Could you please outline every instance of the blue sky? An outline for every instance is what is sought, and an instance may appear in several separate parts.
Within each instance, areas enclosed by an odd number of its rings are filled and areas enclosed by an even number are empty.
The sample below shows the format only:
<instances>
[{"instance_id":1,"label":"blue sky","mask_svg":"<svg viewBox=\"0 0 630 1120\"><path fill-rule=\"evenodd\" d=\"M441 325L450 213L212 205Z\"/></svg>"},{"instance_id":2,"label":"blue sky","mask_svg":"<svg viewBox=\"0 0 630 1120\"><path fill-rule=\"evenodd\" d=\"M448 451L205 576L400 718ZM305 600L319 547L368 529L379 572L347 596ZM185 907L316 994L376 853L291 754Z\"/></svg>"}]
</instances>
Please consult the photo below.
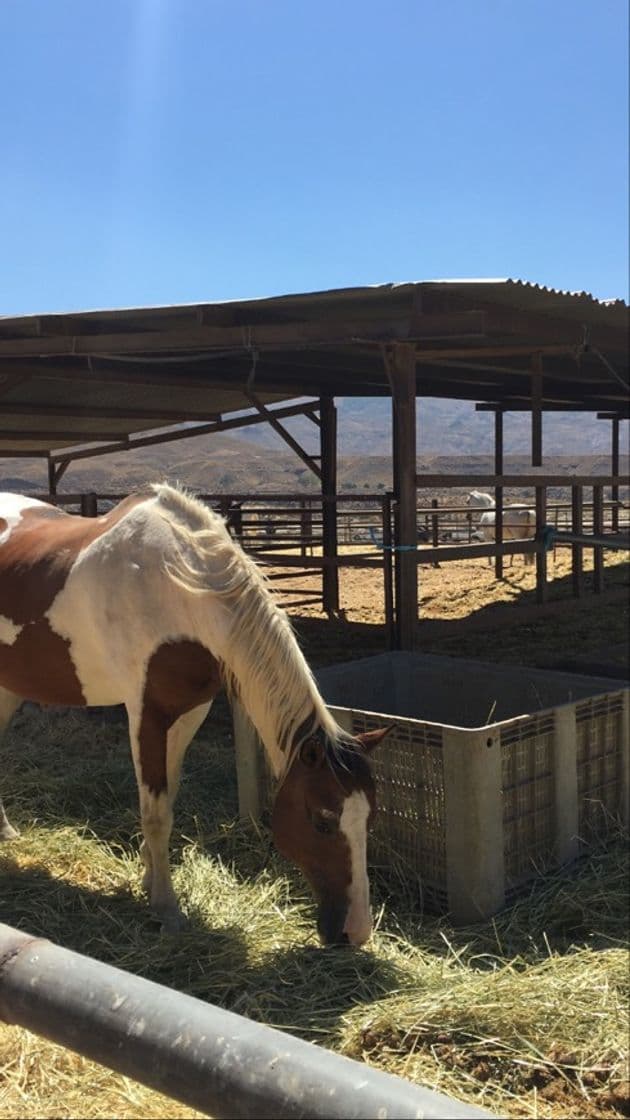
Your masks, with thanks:
<instances>
[{"instance_id":1,"label":"blue sky","mask_svg":"<svg viewBox=\"0 0 630 1120\"><path fill-rule=\"evenodd\" d=\"M227 299L386 281L475 276L515 276L568 289L586 289L601 297L627 297L627 16L625 0L317 0L3 0L0 4L0 314Z\"/></svg>"}]
</instances>

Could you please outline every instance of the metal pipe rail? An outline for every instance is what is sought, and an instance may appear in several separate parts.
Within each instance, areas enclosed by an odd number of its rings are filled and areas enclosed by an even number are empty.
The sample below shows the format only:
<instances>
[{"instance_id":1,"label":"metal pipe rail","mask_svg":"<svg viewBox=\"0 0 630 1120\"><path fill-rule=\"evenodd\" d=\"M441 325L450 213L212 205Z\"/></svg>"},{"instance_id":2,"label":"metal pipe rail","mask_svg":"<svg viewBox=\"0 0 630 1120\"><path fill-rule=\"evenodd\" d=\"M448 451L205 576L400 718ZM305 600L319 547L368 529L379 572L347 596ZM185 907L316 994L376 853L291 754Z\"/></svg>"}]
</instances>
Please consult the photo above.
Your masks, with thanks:
<instances>
[{"instance_id":1,"label":"metal pipe rail","mask_svg":"<svg viewBox=\"0 0 630 1120\"><path fill-rule=\"evenodd\" d=\"M309 1117L313 1120L367 1120L379 1117L449 1120L491 1118L491 1114L384 1073L225 1010L0 924L0 1020L27 1028L215 1118L278 1120Z\"/></svg>"},{"instance_id":2,"label":"metal pipe rail","mask_svg":"<svg viewBox=\"0 0 630 1120\"><path fill-rule=\"evenodd\" d=\"M572 545L579 545L587 547L601 547L614 550L630 550L630 537L614 534L585 533L556 530L555 526L546 525L542 537L545 549L549 550L555 546Z\"/></svg>"}]
</instances>

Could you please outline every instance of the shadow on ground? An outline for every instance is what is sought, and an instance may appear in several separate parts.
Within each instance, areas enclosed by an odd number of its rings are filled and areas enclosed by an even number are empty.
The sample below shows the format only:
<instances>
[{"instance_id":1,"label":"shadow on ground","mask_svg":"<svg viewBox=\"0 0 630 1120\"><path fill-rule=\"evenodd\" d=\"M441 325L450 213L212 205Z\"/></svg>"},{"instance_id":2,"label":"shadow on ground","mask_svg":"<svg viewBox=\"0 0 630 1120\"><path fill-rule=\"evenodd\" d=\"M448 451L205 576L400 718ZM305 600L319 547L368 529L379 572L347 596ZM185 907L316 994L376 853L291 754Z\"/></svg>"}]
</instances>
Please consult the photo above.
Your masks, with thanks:
<instances>
[{"instance_id":1,"label":"shadow on ground","mask_svg":"<svg viewBox=\"0 0 630 1120\"><path fill-rule=\"evenodd\" d=\"M535 590L519 588L512 601L491 603L459 619L419 619L416 635L416 647L419 651L549 668L564 668L569 656L596 655L592 663L614 670L615 662L627 674L627 638L630 619L630 564L621 564L607 570L607 589L597 596L592 592L593 573L584 573L584 597L578 600L571 597L572 580L570 575L558 579L549 585L550 602L537 606ZM384 625L300 616L297 609L290 615L308 661L317 667L334 662L373 655L388 649ZM586 656L584 663L574 662L577 671L594 673ZM615 656L607 657L601 652L613 646L619 647Z\"/></svg>"}]
</instances>

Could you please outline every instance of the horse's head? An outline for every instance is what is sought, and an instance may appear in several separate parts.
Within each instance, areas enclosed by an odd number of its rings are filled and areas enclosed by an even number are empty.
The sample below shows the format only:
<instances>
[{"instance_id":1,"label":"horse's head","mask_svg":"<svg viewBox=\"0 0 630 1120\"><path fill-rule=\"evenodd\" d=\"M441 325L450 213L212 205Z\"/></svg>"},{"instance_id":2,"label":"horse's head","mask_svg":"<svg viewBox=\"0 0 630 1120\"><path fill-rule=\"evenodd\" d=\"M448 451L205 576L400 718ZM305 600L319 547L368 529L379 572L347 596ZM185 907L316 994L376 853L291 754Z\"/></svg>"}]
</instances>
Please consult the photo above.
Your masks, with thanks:
<instances>
[{"instance_id":1,"label":"horse's head","mask_svg":"<svg viewBox=\"0 0 630 1120\"><path fill-rule=\"evenodd\" d=\"M466 501L466 505L476 508L492 508L494 505L494 500L490 494L474 490L468 494Z\"/></svg>"},{"instance_id":2,"label":"horse's head","mask_svg":"<svg viewBox=\"0 0 630 1120\"><path fill-rule=\"evenodd\" d=\"M362 733L346 745L332 747L321 735L310 737L301 745L279 790L273 810L272 827L275 843L281 853L302 870L312 887L318 904L318 930L323 944L346 943L361 945L369 938L372 928L366 860L368 826L376 811L375 787L367 756L386 734L388 729Z\"/></svg>"}]
</instances>

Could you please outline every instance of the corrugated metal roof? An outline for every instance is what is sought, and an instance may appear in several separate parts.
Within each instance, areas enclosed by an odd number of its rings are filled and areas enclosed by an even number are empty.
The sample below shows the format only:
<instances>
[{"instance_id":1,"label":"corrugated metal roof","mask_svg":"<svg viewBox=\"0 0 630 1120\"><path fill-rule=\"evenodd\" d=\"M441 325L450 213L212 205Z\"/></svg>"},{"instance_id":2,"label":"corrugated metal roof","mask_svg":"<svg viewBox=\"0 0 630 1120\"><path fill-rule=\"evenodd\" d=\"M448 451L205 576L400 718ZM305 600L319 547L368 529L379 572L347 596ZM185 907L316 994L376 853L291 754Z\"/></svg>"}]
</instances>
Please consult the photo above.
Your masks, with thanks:
<instances>
[{"instance_id":1,"label":"corrugated metal roof","mask_svg":"<svg viewBox=\"0 0 630 1120\"><path fill-rule=\"evenodd\" d=\"M414 343L418 356L418 395L506 403L531 399L531 353L545 350L544 399L551 405L609 410L629 408L623 385L628 379L628 308L623 300L600 300L586 292L568 292L518 279L468 278L403 282L283 295L256 299L0 318L0 413L4 412L0 449L48 450L71 441L73 432L130 433L170 423L243 410L252 384L263 402L286 401L299 397L384 395L390 391L381 348L399 342Z\"/></svg>"},{"instance_id":2,"label":"corrugated metal roof","mask_svg":"<svg viewBox=\"0 0 630 1120\"><path fill-rule=\"evenodd\" d=\"M250 297L221 301L202 301L174 304L80 310L61 312L37 312L21 316L0 317L0 327L14 323L45 318L128 318L153 312L162 313L217 309L253 309L258 306L307 305L368 301L378 302L414 290L438 288L460 293L468 298L476 297L513 306L564 309L582 305L591 307L627 309L628 305L620 298L600 300L589 292L564 290L516 278L439 278L427 280L401 281L341 288L323 289L301 293L289 293L260 297Z\"/></svg>"}]
</instances>

